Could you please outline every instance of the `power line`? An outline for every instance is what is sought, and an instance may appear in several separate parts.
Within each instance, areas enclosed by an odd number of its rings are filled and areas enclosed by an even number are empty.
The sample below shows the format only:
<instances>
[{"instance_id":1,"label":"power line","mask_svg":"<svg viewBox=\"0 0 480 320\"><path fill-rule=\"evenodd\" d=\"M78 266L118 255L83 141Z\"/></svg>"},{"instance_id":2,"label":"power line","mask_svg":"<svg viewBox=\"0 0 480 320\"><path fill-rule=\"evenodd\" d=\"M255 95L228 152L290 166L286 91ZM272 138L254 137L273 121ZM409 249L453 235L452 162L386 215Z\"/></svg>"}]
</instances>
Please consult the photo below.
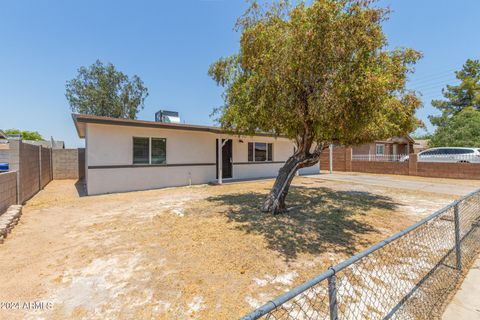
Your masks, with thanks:
<instances>
[{"instance_id":1,"label":"power line","mask_svg":"<svg viewBox=\"0 0 480 320\"><path fill-rule=\"evenodd\" d=\"M454 81L458 79L454 76L450 75L445 75L439 77L428 79L430 80L416 81L409 81L410 84L417 85L423 85L438 81Z\"/></svg>"},{"instance_id":2,"label":"power line","mask_svg":"<svg viewBox=\"0 0 480 320\"><path fill-rule=\"evenodd\" d=\"M450 69L445 70L438 72L432 73L423 75L415 78L414 82L419 81L428 80L428 79L437 77L457 71L458 68L452 68Z\"/></svg>"}]
</instances>

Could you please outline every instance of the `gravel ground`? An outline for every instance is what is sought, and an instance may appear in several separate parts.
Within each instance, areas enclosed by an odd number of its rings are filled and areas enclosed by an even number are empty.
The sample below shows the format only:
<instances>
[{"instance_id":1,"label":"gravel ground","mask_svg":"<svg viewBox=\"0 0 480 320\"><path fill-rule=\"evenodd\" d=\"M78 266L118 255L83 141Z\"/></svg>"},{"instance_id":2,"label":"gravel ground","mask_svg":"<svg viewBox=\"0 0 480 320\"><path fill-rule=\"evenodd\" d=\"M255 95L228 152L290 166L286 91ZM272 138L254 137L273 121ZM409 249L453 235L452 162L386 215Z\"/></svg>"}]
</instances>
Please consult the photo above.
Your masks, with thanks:
<instances>
[{"instance_id":1,"label":"gravel ground","mask_svg":"<svg viewBox=\"0 0 480 320\"><path fill-rule=\"evenodd\" d=\"M274 181L267 180L226 184L221 186L196 186L97 196L79 197L74 181L54 181L27 203L19 224L0 247L0 303L5 302L0 309L0 319L145 319L229 319L236 318L317 274L330 266L396 232L452 201L457 196L339 181L328 181L321 178L297 177L288 199L292 208L288 214L273 216L260 213L258 206Z\"/></svg>"}]
</instances>

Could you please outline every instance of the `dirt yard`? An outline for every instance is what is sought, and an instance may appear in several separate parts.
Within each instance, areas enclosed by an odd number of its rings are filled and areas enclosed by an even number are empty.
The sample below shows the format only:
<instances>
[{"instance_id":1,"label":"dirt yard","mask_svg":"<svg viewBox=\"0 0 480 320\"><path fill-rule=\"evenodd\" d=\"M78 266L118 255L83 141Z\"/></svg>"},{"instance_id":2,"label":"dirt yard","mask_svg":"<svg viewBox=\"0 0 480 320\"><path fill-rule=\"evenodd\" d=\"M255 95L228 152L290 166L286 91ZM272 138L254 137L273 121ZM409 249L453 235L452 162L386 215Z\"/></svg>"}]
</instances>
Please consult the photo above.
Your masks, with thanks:
<instances>
[{"instance_id":1,"label":"dirt yard","mask_svg":"<svg viewBox=\"0 0 480 320\"><path fill-rule=\"evenodd\" d=\"M297 177L287 202L292 209L288 214L276 216L261 213L258 208L273 181L267 180L227 184L220 186L196 186L97 196L79 197L81 187L73 181L54 181L27 203L19 224L0 247L0 302L5 303L0 310L1 319L223 319L237 318L349 256L402 229L458 197L453 195L326 180L319 178ZM43 308L25 308L24 302L44 303Z\"/></svg>"}]
</instances>

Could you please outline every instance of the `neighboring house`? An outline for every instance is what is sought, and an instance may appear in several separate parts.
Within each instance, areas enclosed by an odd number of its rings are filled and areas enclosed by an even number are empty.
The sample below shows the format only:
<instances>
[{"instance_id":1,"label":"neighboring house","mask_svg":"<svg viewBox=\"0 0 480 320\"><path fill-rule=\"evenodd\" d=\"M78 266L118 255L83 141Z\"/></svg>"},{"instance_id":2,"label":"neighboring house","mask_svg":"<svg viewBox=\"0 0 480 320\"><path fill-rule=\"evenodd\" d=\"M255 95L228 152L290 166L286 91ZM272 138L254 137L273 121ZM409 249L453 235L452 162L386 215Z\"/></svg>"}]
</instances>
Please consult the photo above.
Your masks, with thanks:
<instances>
[{"instance_id":1,"label":"neighboring house","mask_svg":"<svg viewBox=\"0 0 480 320\"><path fill-rule=\"evenodd\" d=\"M379 140L372 143L360 145L352 147L352 155L360 155L393 156L403 155L410 154L414 149L414 145L415 141L408 135L404 137L395 137L384 140Z\"/></svg>"},{"instance_id":2,"label":"neighboring house","mask_svg":"<svg viewBox=\"0 0 480 320\"><path fill-rule=\"evenodd\" d=\"M415 140L415 143L413 147L414 149L414 153L416 154L429 148L428 145L430 141L429 139L422 139L420 140Z\"/></svg>"},{"instance_id":3,"label":"neighboring house","mask_svg":"<svg viewBox=\"0 0 480 320\"><path fill-rule=\"evenodd\" d=\"M4 131L0 130L0 139L7 139L8 137L6 133Z\"/></svg>"},{"instance_id":4,"label":"neighboring house","mask_svg":"<svg viewBox=\"0 0 480 320\"><path fill-rule=\"evenodd\" d=\"M239 136L226 134L218 127L113 118L72 114L79 137L85 139L86 186L88 195L119 192L214 182L224 179L250 179L276 176L279 170L294 151L294 143L288 139L267 134L260 134L253 136ZM301 174L319 173L319 164L301 170ZM218 154L219 146L223 140L222 152ZM217 174L221 171L220 180Z\"/></svg>"}]
</instances>

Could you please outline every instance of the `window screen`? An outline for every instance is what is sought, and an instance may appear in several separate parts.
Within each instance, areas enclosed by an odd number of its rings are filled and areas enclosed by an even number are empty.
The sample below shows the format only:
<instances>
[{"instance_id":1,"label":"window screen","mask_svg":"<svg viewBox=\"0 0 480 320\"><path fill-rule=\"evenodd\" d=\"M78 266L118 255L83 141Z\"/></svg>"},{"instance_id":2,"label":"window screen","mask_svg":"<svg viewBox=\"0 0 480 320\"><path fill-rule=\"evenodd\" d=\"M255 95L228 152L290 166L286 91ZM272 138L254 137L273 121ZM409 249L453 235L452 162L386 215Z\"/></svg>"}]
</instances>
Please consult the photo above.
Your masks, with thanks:
<instances>
[{"instance_id":1,"label":"window screen","mask_svg":"<svg viewBox=\"0 0 480 320\"><path fill-rule=\"evenodd\" d=\"M273 145L272 143L268 143L268 147L267 158L268 161L272 161L273 159Z\"/></svg>"},{"instance_id":2,"label":"window screen","mask_svg":"<svg viewBox=\"0 0 480 320\"><path fill-rule=\"evenodd\" d=\"M384 145L380 144L377 144L376 147L376 154L379 155L383 155L384 153Z\"/></svg>"},{"instance_id":3,"label":"window screen","mask_svg":"<svg viewBox=\"0 0 480 320\"><path fill-rule=\"evenodd\" d=\"M248 144L248 160L249 162L253 162L253 144L254 143L250 142Z\"/></svg>"},{"instance_id":4,"label":"window screen","mask_svg":"<svg viewBox=\"0 0 480 320\"><path fill-rule=\"evenodd\" d=\"M133 164L149 164L149 138L138 138L134 137L133 140Z\"/></svg>"},{"instance_id":5,"label":"window screen","mask_svg":"<svg viewBox=\"0 0 480 320\"><path fill-rule=\"evenodd\" d=\"M255 161L266 161L267 159L267 144L265 143L255 143Z\"/></svg>"},{"instance_id":6,"label":"window screen","mask_svg":"<svg viewBox=\"0 0 480 320\"><path fill-rule=\"evenodd\" d=\"M151 138L151 145L152 143L151 150L152 153L151 158L151 164L165 164L166 162L166 139L162 138Z\"/></svg>"},{"instance_id":7,"label":"window screen","mask_svg":"<svg viewBox=\"0 0 480 320\"><path fill-rule=\"evenodd\" d=\"M273 144L271 143L249 142L248 145L248 161L250 162L254 162L252 161L258 162L273 161Z\"/></svg>"}]
</instances>

